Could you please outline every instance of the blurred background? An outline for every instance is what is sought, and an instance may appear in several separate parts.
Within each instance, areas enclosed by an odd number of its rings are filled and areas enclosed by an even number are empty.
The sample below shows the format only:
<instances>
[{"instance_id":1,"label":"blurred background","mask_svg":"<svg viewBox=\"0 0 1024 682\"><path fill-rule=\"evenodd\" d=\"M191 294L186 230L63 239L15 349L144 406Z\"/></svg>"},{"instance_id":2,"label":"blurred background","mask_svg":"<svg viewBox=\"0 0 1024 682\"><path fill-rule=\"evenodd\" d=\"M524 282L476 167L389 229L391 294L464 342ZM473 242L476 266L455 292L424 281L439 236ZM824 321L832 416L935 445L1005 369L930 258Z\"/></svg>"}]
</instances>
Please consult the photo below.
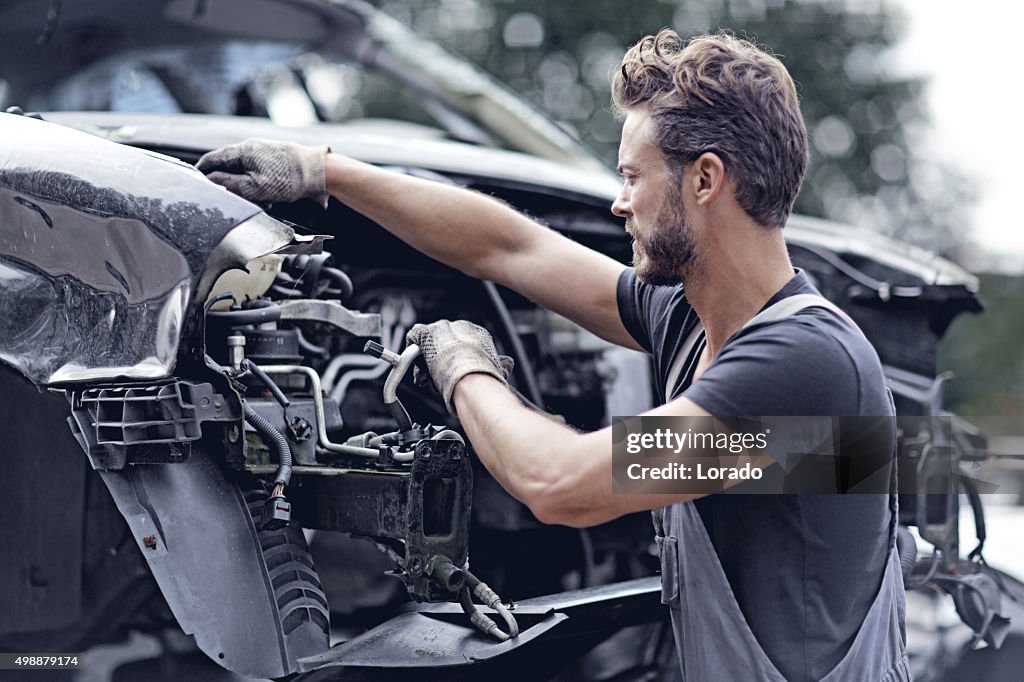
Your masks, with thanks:
<instances>
[{"instance_id":1,"label":"blurred background","mask_svg":"<svg viewBox=\"0 0 1024 682\"><path fill-rule=\"evenodd\" d=\"M811 141L811 163L795 211L873 229L939 253L978 274L985 313L958 319L944 342L939 367L954 372L946 407L967 417L985 416L993 453L1024 454L1024 240L1024 226L1015 195L1024 176L1019 161L1024 156L1017 88L1022 60L1015 42L984 28L995 20L1012 26L1024 19L1024 7L995 0L976 0L968 5L947 0L442 0L376 0L372 3L491 73L538 106L614 166L620 127L611 114L609 76L630 44L666 25L684 37L725 28L771 50L783 60L796 80Z\"/></svg>"}]
</instances>

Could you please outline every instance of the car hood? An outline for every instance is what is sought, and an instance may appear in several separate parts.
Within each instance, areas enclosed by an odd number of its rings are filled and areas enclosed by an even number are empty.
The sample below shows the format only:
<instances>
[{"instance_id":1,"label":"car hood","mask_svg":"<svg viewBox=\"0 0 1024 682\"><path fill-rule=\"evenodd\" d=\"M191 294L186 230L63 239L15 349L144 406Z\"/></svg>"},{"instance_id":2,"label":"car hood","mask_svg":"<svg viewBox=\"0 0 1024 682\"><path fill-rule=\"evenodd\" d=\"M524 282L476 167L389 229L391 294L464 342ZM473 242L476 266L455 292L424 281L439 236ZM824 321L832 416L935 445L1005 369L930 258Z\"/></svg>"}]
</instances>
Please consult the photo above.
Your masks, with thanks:
<instances>
[{"instance_id":1,"label":"car hood","mask_svg":"<svg viewBox=\"0 0 1024 682\"><path fill-rule=\"evenodd\" d=\"M527 186L538 192L554 194L572 193L579 200L608 207L619 187L615 173L603 168L582 169L527 154L451 141L436 129L397 121L366 119L343 123L284 128L262 118L182 114L134 114L115 112L44 112L45 119L117 142L172 153L197 154L251 137L283 139L305 144L329 144L332 150L374 164L412 169L426 169L445 174L482 178Z\"/></svg>"},{"instance_id":2,"label":"car hood","mask_svg":"<svg viewBox=\"0 0 1024 682\"><path fill-rule=\"evenodd\" d=\"M55 112L44 114L47 119L118 142L173 153L197 154L250 137L285 139L304 144L329 144L333 150L371 163L410 169L423 169L546 194L571 195L577 201L594 206L609 207L619 189L618 179L610 169L581 169L531 155L451 141L433 128L392 121L370 120L292 128L279 126L265 119L225 116L137 114L99 112ZM911 276L924 285L957 288L970 297L978 290L978 279L959 266L931 252L905 244L869 230L805 216L792 216L786 227L787 243L830 251L849 258L870 260Z\"/></svg>"}]
</instances>

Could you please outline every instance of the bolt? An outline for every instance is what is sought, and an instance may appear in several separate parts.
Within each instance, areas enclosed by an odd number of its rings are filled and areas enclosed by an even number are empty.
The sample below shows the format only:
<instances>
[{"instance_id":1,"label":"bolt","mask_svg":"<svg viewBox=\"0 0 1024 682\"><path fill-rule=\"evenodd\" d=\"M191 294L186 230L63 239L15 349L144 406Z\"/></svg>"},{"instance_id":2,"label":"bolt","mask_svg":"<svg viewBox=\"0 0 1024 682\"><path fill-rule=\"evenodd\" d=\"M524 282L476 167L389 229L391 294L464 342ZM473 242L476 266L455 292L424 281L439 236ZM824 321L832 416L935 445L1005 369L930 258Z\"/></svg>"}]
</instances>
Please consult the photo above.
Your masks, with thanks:
<instances>
[{"instance_id":1,"label":"bolt","mask_svg":"<svg viewBox=\"0 0 1024 682\"><path fill-rule=\"evenodd\" d=\"M293 417L288 426L296 442L303 442L307 440L312 436L313 428L310 422L301 417Z\"/></svg>"},{"instance_id":2,"label":"bolt","mask_svg":"<svg viewBox=\"0 0 1024 682\"><path fill-rule=\"evenodd\" d=\"M204 408L208 408L209 407L211 402L209 397L207 396L203 396L200 400L200 406Z\"/></svg>"},{"instance_id":3,"label":"bolt","mask_svg":"<svg viewBox=\"0 0 1024 682\"><path fill-rule=\"evenodd\" d=\"M418 557L414 557L409 561L409 565L408 567L409 573L415 577L422 575L423 571L423 564L422 560Z\"/></svg>"}]
</instances>

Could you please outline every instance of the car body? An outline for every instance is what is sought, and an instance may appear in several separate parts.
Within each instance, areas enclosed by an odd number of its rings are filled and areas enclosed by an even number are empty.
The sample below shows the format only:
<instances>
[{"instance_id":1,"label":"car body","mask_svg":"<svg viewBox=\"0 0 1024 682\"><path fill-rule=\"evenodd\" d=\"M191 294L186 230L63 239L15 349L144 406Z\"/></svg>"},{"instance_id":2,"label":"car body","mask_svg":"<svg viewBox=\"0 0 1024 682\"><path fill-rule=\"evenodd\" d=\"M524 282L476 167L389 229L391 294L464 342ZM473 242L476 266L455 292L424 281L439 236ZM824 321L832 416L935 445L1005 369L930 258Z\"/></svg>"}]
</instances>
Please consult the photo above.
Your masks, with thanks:
<instances>
[{"instance_id":1,"label":"car body","mask_svg":"<svg viewBox=\"0 0 1024 682\"><path fill-rule=\"evenodd\" d=\"M409 668L431 678L529 671L543 678L640 679L654 670L672 680L671 632L659 607L648 517L635 514L587 531L544 526L473 463L436 395L405 383L387 386L389 366L359 353L367 337L398 353L410 324L444 317L473 319L492 330L500 350L518 361L513 383L528 398L581 429L594 429L655 404L651 369L645 355L612 346L514 293L471 278L426 258L337 201L257 207L216 187L190 166L206 151L253 136L324 145L365 161L492 194L579 241L626 263L631 247L621 221L608 211L618 187L616 175L560 128L496 82L363 3L308 0L110 2L63 8L55 24L32 2L8 2L0 11L0 77L7 102L41 112L41 120L0 113L0 375L4 452L0 459L11 512L0 533L0 650L78 651L140 631L180 627L214 663L247 676L321 679ZM980 310L976 277L932 254L849 226L794 215L785 229L793 262L860 325L880 355L901 416L919 418L920 431L901 438L902 456L919 466L929 446L943 445L960 461L984 457L984 435L943 413L935 349L955 317ZM927 613L941 602L934 576L982 575L1004 599L981 610L1004 616L1020 583L960 556L955 493L937 503L905 495L900 519L936 548L936 567L911 602L923 636L915 662L921 679L937 679L976 664L959 648L974 635L965 624L939 638ZM523 634L509 645L474 637L438 576L436 558L463 569L472 547L472 571L517 603ZM295 457L291 525L270 524L279 454L246 406L276 425ZM271 369L293 406L279 407L268 386L233 362L237 336L246 342L247 359ZM344 450L371 444L370 434L397 433L375 464ZM998 641L1008 653L1023 644L1015 629L1002 628ZM228 312L214 300L226 290L245 306ZM930 420L943 416L950 427L943 437ZM315 259L325 245L334 260Z\"/></svg>"}]
</instances>

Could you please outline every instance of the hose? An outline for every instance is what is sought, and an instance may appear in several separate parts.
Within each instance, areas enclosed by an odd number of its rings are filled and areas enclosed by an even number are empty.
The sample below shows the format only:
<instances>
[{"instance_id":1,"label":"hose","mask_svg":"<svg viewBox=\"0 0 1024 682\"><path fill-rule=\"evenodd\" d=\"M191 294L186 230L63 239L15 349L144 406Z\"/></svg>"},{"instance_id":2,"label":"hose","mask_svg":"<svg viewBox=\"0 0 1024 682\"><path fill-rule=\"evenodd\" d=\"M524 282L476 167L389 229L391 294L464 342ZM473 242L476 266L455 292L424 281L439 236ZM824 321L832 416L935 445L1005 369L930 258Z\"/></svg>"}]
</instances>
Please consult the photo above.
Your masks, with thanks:
<instances>
[{"instance_id":1,"label":"hose","mask_svg":"<svg viewBox=\"0 0 1024 682\"><path fill-rule=\"evenodd\" d=\"M241 361L241 368L250 372L255 376L268 388L275 399L282 407L286 408L290 405L290 401L284 394L274 381L257 365L247 358Z\"/></svg>"},{"instance_id":2,"label":"hose","mask_svg":"<svg viewBox=\"0 0 1024 682\"><path fill-rule=\"evenodd\" d=\"M443 429L433 436L430 440L455 440L464 445L465 445L465 441L461 434L451 429Z\"/></svg>"},{"instance_id":3,"label":"hose","mask_svg":"<svg viewBox=\"0 0 1024 682\"><path fill-rule=\"evenodd\" d=\"M937 572L940 559L940 551L935 547L932 554L929 559L929 567L924 575L914 580L908 580L905 585L905 589L917 589L924 586L934 578Z\"/></svg>"},{"instance_id":4,"label":"hose","mask_svg":"<svg viewBox=\"0 0 1024 682\"><path fill-rule=\"evenodd\" d=\"M905 586L907 584L916 564L917 558L917 549L915 541L912 535L908 529L902 526L898 526L897 533L896 545Z\"/></svg>"},{"instance_id":5,"label":"hose","mask_svg":"<svg viewBox=\"0 0 1024 682\"><path fill-rule=\"evenodd\" d=\"M216 311L209 310L206 314L208 319L226 323L231 326L251 325L277 321L281 319L281 308L275 304L267 306L240 310Z\"/></svg>"},{"instance_id":6,"label":"hose","mask_svg":"<svg viewBox=\"0 0 1024 682\"><path fill-rule=\"evenodd\" d=\"M983 561L982 557L982 553L987 537L986 523L983 506L978 487L973 479L961 471L960 476L960 480L965 490L969 500L974 518L976 537L978 541L977 545L968 555L968 559Z\"/></svg>"},{"instance_id":7,"label":"hose","mask_svg":"<svg viewBox=\"0 0 1024 682\"><path fill-rule=\"evenodd\" d=\"M318 346L307 340L300 330L296 328L295 331L296 331L299 347L308 354L322 358L326 358L329 354L329 350L324 347Z\"/></svg>"},{"instance_id":8,"label":"hose","mask_svg":"<svg viewBox=\"0 0 1024 682\"><path fill-rule=\"evenodd\" d=\"M291 479L293 459L286 437L272 425L264 416L260 414L248 403L243 400L243 409L246 421L254 428L275 455L279 465L274 481L275 485L287 486Z\"/></svg>"},{"instance_id":9,"label":"hose","mask_svg":"<svg viewBox=\"0 0 1024 682\"><path fill-rule=\"evenodd\" d=\"M410 344L404 350L386 378L383 389L383 401L398 424L400 432L412 429L413 424L409 415L397 396L397 389L408 370L420 355L420 348L415 344Z\"/></svg>"},{"instance_id":10,"label":"hose","mask_svg":"<svg viewBox=\"0 0 1024 682\"><path fill-rule=\"evenodd\" d=\"M502 603L500 598L491 588L481 581L468 570L464 570L466 578L466 585L459 591L459 601L463 610L470 618L471 623L483 632L501 641L506 641L519 635L518 623L507 607ZM489 617L478 610L472 600L472 596L476 596L479 600L498 613L505 623L508 632L502 631L498 625Z\"/></svg>"},{"instance_id":11,"label":"hose","mask_svg":"<svg viewBox=\"0 0 1024 682\"><path fill-rule=\"evenodd\" d=\"M834 253L800 242L797 246L813 254L833 267L857 283L876 293L881 301L886 302L892 298L915 298L921 296L924 291L923 287L917 286L894 286L887 282L876 279L847 262Z\"/></svg>"},{"instance_id":12,"label":"hose","mask_svg":"<svg viewBox=\"0 0 1024 682\"><path fill-rule=\"evenodd\" d=\"M343 300L347 299L352 295L354 288L351 278L346 273L339 269L332 267L327 267L323 269L323 273L327 278L337 284L340 294L339 298Z\"/></svg>"},{"instance_id":13,"label":"hose","mask_svg":"<svg viewBox=\"0 0 1024 682\"><path fill-rule=\"evenodd\" d=\"M532 365L513 322L508 308L494 283L484 280L482 282L486 293L495 309L515 357L516 367L530 400L539 410L543 410L543 398Z\"/></svg>"},{"instance_id":14,"label":"hose","mask_svg":"<svg viewBox=\"0 0 1024 682\"><path fill-rule=\"evenodd\" d=\"M316 414L318 440L321 447L328 451L346 455L368 458L377 458L379 454L376 450L331 442L327 435L325 427L325 416L323 402L323 393L319 376L312 368L299 365L266 365L261 368L268 374L304 374L309 381Z\"/></svg>"}]
</instances>

